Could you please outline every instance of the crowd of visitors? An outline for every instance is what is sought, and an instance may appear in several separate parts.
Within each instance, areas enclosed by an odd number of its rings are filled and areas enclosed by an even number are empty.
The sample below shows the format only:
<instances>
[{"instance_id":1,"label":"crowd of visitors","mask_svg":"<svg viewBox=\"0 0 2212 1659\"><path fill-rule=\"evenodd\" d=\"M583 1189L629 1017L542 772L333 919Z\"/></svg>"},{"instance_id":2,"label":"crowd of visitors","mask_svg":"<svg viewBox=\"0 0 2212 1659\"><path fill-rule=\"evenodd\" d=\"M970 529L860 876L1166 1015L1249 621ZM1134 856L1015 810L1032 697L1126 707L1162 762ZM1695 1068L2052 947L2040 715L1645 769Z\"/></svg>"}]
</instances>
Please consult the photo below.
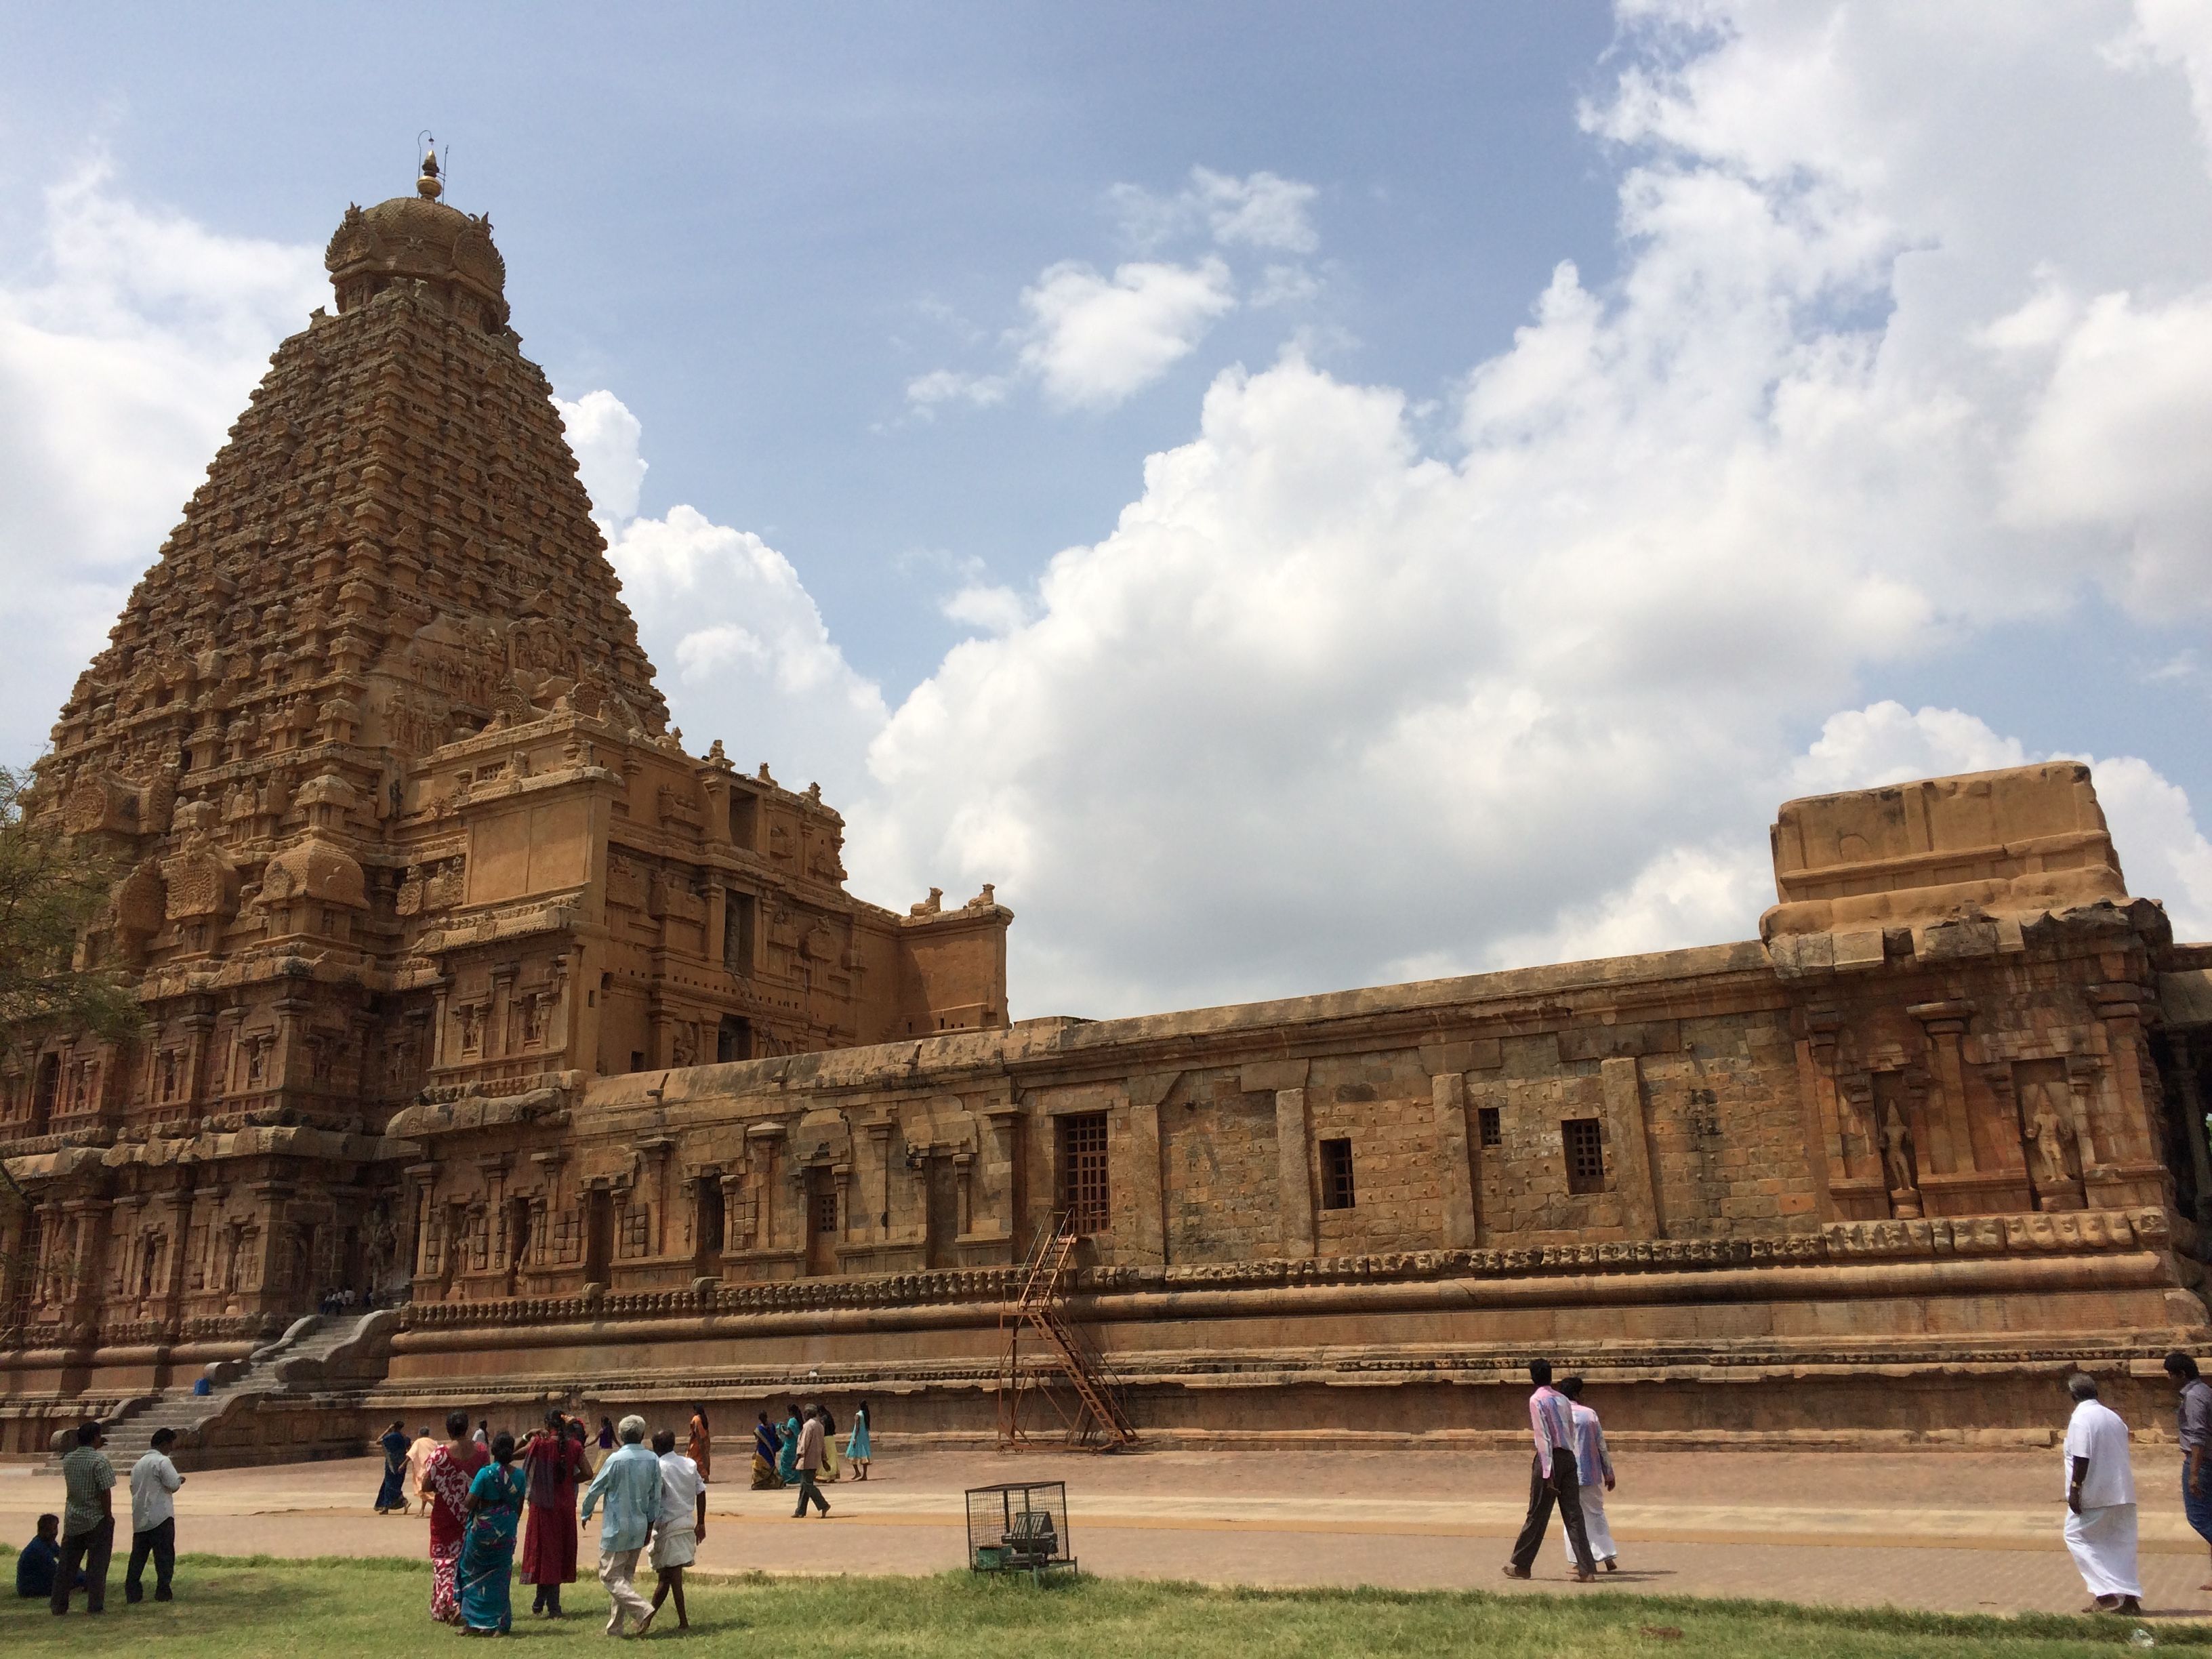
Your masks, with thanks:
<instances>
[{"instance_id":1,"label":"crowd of visitors","mask_svg":"<svg viewBox=\"0 0 2212 1659\"><path fill-rule=\"evenodd\" d=\"M379 1514L404 1513L411 1493L421 1499L428 1515L432 1618L473 1634L490 1635L512 1629L510 1585L515 1577L533 1588L532 1615L563 1618L562 1588L578 1579L579 1531L600 1514L598 1574L611 1601L609 1634L641 1634L672 1600L678 1628L689 1628L683 1577L705 1534L713 1449L710 1413L703 1401L692 1407L682 1451L671 1428L651 1434L642 1417L601 1418L596 1434L582 1419L554 1408L522 1441L459 1410L448 1417L442 1444L423 1427L410 1439L398 1419L379 1438L385 1463L374 1507ZM835 1422L826 1407L788 1405L785 1436L761 1413L754 1447L754 1486L799 1486L802 1515L809 1502L828 1512L817 1483L836 1478ZM871 1455L866 1402L858 1407L846 1451L863 1476ZM649 1601L635 1583L641 1557L657 1580Z\"/></svg>"},{"instance_id":2,"label":"crowd of visitors","mask_svg":"<svg viewBox=\"0 0 2212 1659\"><path fill-rule=\"evenodd\" d=\"M428 1518L432 1618L473 1635L509 1632L513 1578L533 1586L532 1614L562 1619L562 1588L577 1580L580 1531L601 1510L598 1575L611 1601L608 1634L643 1634L672 1599L679 1628L689 1628L683 1577L705 1537L714 1440L706 1404L692 1407L682 1452L671 1428L651 1434L641 1416L602 1417L595 1434L582 1419L554 1408L522 1440L458 1410L446 1418L444 1443L395 1419L379 1438L384 1467L373 1507L379 1515L405 1514L412 1498ZM1528 1408L1534 1445L1527 1515L1504 1573L1528 1579L1556 1508L1575 1581L1586 1583L1620 1565L1605 1509L1617 1477L1599 1413L1582 1401L1582 1378L1553 1379L1548 1359L1531 1361ZM2126 1422L2100 1401L2094 1379L2078 1373L2067 1380L2074 1406L2064 1437L2066 1544L2098 1612L2140 1613L2137 1510ZM17 1596L46 1596L54 1614L64 1614L81 1589L88 1613L103 1613L115 1531L115 1474L100 1423L85 1423L62 1462L64 1510L38 1517L36 1534L17 1556ZM825 1405L788 1401L780 1424L761 1411L753 1432L750 1485L756 1490L798 1489L794 1519L831 1510L819 1487L842 1474L836 1419ZM174 1495L185 1481L168 1454L176 1431L161 1427L129 1474L131 1547L124 1585L128 1603L143 1600L145 1566L154 1566L155 1601L173 1600L175 1553ZM2183 1507L2191 1528L2212 1545L2212 1391L2191 1355L2173 1352L2163 1364L2177 1388ZM870 1410L858 1402L841 1460L865 1481L872 1462ZM649 1601L635 1583L641 1556L657 1577Z\"/></svg>"}]
</instances>

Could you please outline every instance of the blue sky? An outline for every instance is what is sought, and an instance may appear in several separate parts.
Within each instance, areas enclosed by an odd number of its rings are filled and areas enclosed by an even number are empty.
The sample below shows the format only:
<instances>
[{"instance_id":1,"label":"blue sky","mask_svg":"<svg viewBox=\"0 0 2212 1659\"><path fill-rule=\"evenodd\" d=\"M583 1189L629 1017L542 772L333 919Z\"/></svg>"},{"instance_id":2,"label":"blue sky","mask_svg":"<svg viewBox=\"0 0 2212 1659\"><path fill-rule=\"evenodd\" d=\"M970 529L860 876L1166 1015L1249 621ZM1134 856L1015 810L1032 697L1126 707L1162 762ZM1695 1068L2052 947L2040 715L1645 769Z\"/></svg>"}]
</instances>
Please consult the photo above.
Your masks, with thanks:
<instances>
[{"instance_id":1,"label":"blue sky","mask_svg":"<svg viewBox=\"0 0 2212 1659\"><path fill-rule=\"evenodd\" d=\"M1045 6L226 8L219 27L183 9L23 8L3 93L15 183L104 148L127 190L234 236L325 239L345 201L404 191L422 127L453 146L454 201L493 216L525 343L566 392L611 385L653 433L647 510L679 500L768 535L797 562L847 649L899 690L924 677L957 636L934 607L944 558L980 558L1004 579L1026 577L1061 546L1097 538L1133 491L1143 455L1190 436L1199 392L1221 364L1273 357L1283 317L1235 318L1171 374L1116 410L1055 422L1011 405L961 422L903 422L905 383L1006 328L1020 284L1055 259L1121 253L1107 192L1122 181L1172 190L1194 165L1315 180L1334 284L1295 321L1329 333L1331 363L1432 396L1508 335L1559 257L1606 270L1613 246L1611 181L1575 123L1574 100L1612 33L1604 6L1567 4L1381 7L1352 28L1336 7L1148 5L1071 10Z\"/></svg>"},{"instance_id":2,"label":"blue sky","mask_svg":"<svg viewBox=\"0 0 2212 1659\"><path fill-rule=\"evenodd\" d=\"M319 248L345 204L406 190L419 127L451 146L452 201L492 216L525 347L552 375L679 721L829 787L854 822L855 890L886 902L994 878L1017 910L1016 1012L1110 1012L1747 934L1761 902L1761 825L1784 793L2057 752L2093 755L2132 874L2200 932L2212 930L2212 862L2190 807L2209 795L2203 443L2212 433L2212 189L2202 122L2212 35L2197 6L1674 5L700 8L11 8L0 114L0 567L15 574L27 648L4 672L6 750L25 758L276 343L314 301Z\"/></svg>"}]
</instances>

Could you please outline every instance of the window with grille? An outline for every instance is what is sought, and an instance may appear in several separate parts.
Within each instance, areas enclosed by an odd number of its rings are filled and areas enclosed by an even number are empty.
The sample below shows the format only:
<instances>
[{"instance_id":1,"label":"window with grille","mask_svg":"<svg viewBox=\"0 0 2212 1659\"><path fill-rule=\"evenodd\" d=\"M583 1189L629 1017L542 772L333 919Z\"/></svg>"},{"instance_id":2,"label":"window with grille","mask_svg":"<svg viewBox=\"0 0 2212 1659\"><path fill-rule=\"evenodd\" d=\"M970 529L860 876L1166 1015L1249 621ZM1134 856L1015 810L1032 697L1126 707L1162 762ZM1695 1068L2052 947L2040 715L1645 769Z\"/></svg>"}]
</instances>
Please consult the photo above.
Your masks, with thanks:
<instances>
[{"instance_id":1,"label":"window with grille","mask_svg":"<svg viewBox=\"0 0 2212 1659\"><path fill-rule=\"evenodd\" d=\"M1486 1148L1502 1146L1501 1109L1494 1107L1478 1108L1478 1127L1480 1144Z\"/></svg>"},{"instance_id":2,"label":"window with grille","mask_svg":"<svg viewBox=\"0 0 2212 1659\"><path fill-rule=\"evenodd\" d=\"M1334 1139L1320 1141L1322 1183L1322 1207L1326 1210L1344 1210L1354 1207L1355 1194L1352 1144L1348 1139Z\"/></svg>"},{"instance_id":3,"label":"window with grille","mask_svg":"<svg viewBox=\"0 0 2212 1659\"><path fill-rule=\"evenodd\" d=\"M816 1234L836 1234L839 1231L837 1194L834 1188L825 1188L812 1194L813 1228Z\"/></svg>"},{"instance_id":4,"label":"window with grille","mask_svg":"<svg viewBox=\"0 0 2212 1659\"><path fill-rule=\"evenodd\" d=\"M1604 1170L1601 1124L1596 1119L1562 1121L1561 1128L1565 1160L1568 1189L1571 1194L1590 1194L1601 1192L1604 1189Z\"/></svg>"},{"instance_id":5,"label":"window with grille","mask_svg":"<svg viewBox=\"0 0 2212 1659\"><path fill-rule=\"evenodd\" d=\"M1058 1206L1067 1214L1075 1231L1085 1234L1106 1231L1109 1218L1107 1152L1107 1120L1104 1113L1062 1115L1056 1120Z\"/></svg>"}]
</instances>

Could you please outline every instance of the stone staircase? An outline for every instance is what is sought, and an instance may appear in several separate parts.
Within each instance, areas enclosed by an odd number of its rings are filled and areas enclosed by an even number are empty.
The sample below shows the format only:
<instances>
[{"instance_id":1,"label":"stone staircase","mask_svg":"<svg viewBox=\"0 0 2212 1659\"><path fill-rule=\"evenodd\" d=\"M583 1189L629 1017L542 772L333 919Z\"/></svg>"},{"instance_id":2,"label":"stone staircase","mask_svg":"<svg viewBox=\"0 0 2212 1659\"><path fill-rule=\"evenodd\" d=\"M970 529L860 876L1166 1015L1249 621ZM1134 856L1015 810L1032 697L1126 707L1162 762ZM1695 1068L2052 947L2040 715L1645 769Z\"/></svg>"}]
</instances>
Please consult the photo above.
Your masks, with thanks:
<instances>
[{"instance_id":1,"label":"stone staircase","mask_svg":"<svg viewBox=\"0 0 2212 1659\"><path fill-rule=\"evenodd\" d=\"M107 1419L106 1454L120 1474L150 1448L153 1432L165 1426L177 1431L178 1441L173 1450L182 1468L194 1467L197 1462L184 1455L198 1446L201 1431L238 1404L256 1397L286 1392L295 1382L319 1377L325 1360L339 1348L358 1340L375 1314L349 1317L308 1316L295 1321L276 1340L257 1349L244 1361L219 1362L207 1369L212 1387L207 1395L194 1394L191 1382L133 1401ZM43 1467L47 1473L58 1471L60 1455L69 1446L59 1443ZM56 1438L73 1445L73 1434L66 1430Z\"/></svg>"}]
</instances>

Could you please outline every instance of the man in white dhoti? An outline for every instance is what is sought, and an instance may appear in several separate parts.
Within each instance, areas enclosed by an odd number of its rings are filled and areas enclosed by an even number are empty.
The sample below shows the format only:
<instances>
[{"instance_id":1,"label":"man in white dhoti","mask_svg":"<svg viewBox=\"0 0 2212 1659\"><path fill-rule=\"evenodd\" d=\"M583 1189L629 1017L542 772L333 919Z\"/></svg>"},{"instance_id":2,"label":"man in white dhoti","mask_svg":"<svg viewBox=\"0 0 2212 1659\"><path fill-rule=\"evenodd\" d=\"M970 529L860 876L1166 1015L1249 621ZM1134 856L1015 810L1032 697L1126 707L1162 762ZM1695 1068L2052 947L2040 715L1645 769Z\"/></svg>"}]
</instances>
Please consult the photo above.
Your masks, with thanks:
<instances>
[{"instance_id":1,"label":"man in white dhoti","mask_svg":"<svg viewBox=\"0 0 2212 1659\"><path fill-rule=\"evenodd\" d=\"M1590 1477L1578 1482L1586 1537L1590 1554L1609 1571L1618 1571L1617 1553L1605 1510L1605 1493L1614 1487L1615 1477L1599 1416L1593 1408L1581 1403L1583 1379L1576 1376L1564 1379L1557 1388L1570 1401L1576 1438L1574 1448L1578 1476ZM1575 1558L1571 1538L1564 1540L1571 1562Z\"/></svg>"},{"instance_id":2,"label":"man in white dhoti","mask_svg":"<svg viewBox=\"0 0 2212 1659\"><path fill-rule=\"evenodd\" d=\"M2124 1419L2098 1400L2096 1384L2087 1376L2078 1374L2069 1379L2069 1390L2075 1402L2064 1441L2069 1514L2063 1528L2067 1547L2095 1603L2087 1610L2135 1614L2142 1613L2137 1563L2137 1512L2129 1454L2129 1432Z\"/></svg>"}]
</instances>

